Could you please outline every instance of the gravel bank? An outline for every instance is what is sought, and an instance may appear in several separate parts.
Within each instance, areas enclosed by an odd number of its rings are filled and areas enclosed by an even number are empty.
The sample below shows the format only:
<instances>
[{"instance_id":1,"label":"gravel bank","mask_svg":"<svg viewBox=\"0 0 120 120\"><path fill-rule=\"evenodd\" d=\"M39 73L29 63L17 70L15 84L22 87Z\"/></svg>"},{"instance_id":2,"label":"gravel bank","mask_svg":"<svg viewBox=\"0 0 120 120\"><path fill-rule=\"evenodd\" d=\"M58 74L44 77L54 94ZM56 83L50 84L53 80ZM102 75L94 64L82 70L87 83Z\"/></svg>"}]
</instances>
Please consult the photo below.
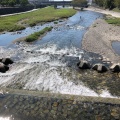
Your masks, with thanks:
<instances>
[{"instance_id":1,"label":"gravel bank","mask_svg":"<svg viewBox=\"0 0 120 120\"><path fill-rule=\"evenodd\" d=\"M97 53L103 56L103 58L107 61L109 61L110 59L111 62L118 63L120 62L120 56L116 54L114 50L113 50L111 45L112 41L120 41L120 27L118 26L111 25L106 22L106 21L102 19L99 19L94 22L94 23L89 29L85 35L84 35L82 43L82 48L87 51Z\"/></svg>"}]
</instances>

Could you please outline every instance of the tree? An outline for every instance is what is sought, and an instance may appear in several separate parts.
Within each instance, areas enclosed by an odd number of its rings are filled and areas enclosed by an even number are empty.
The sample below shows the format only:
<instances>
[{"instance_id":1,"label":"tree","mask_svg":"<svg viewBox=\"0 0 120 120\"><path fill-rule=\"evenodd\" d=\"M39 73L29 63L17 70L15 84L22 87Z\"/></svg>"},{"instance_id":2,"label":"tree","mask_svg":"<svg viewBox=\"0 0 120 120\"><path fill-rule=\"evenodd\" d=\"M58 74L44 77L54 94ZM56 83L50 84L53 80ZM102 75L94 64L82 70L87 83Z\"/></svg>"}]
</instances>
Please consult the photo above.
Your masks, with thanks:
<instances>
[{"instance_id":1,"label":"tree","mask_svg":"<svg viewBox=\"0 0 120 120\"><path fill-rule=\"evenodd\" d=\"M13 6L16 5L16 0L8 0L8 4L9 6Z\"/></svg>"},{"instance_id":2,"label":"tree","mask_svg":"<svg viewBox=\"0 0 120 120\"><path fill-rule=\"evenodd\" d=\"M21 7L22 6L26 6L28 4L28 0L20 0Z\"/></svg>"},{"instance_id":3,"label":"tree","mask_svg":"<svg viewBox=\"0 0 120 120\"><path fill-rule=\"evenodd\" d=\"M114 0L114 2L115 6L119 8L120 10L120 0Z\"/></svg>"},{"instance_id":4,"label":"tree","mask_svg":"<svg viewBox=\"0 0 120 120\"><path fill-rule=\"evenodd\" d=\"M73 0L72 2L73 6L83 6L87 5L87 1L85 0Z\"/></svg>"},{"instance_id":5,"label":"tree","mask_svg":"<svg viewBox=\"0 0 120 120\"><path fill-rule=\"evenodd\" d=\"M20 4L20 0L16 0L16 4Z\"/></svg>"},{"instance_id":6,"label":"tree","mask_svg":"<svg viewBox=\"0 0 120 120\"><path fill-rule=\"evenodd\" d=\"M101 7L108 8L109 9L113 9L115 6L114 2L116 1L114 0L95 0L96 4L97 4ZM119 1L120 0L118 0L118 1Z\"/></svg>"},{"instance_id":7,"label":"tree","mask_svg":"<svg viewBox=\"0 0 120 120\"><path fill-rule=\"evenodd\" d=\"M6 0L1 0L1 5L4 6L8 5L8 1Z\"/></svg>"}]
</instances>

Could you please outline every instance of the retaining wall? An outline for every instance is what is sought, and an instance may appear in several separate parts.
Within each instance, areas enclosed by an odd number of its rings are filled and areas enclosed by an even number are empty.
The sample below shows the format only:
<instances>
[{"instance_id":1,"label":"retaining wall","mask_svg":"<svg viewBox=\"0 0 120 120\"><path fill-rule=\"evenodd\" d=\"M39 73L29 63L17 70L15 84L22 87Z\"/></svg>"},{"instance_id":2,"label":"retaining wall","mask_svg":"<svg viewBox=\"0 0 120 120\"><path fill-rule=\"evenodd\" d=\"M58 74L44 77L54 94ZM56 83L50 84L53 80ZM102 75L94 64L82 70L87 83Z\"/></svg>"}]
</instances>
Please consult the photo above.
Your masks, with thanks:
<instances>
[{"instance_id":1,"label":"retaining wall","mask_svg":"<svg viewBox=\"0 0 120 120\"><path fill-rule=\"evenodd\" d=\"M32 6L28 6L30 7L19 7L5 8L0 8L0 15L10 14L14 13L18 13L28 11L34 9L34 7Z\"/></svg>"},{"instance_id":2,"label":"retaining wall","mask_svg":"<svg viewBox=\"0 0 120 120\"><path fill-rule=\"evenodd\" d=\"M1 95L0 98L0 116L4 116L3 115L7 116L14 115L12 116L16 119L14 120L120 120L120 103L119 99L112 99L96 98L92 97L74 96L67 95L51 94L47 94L36 92L29 92L23 93L25 92L19 92L21 93L16 92L16 93Z\"/></svg>"}]
</instances>

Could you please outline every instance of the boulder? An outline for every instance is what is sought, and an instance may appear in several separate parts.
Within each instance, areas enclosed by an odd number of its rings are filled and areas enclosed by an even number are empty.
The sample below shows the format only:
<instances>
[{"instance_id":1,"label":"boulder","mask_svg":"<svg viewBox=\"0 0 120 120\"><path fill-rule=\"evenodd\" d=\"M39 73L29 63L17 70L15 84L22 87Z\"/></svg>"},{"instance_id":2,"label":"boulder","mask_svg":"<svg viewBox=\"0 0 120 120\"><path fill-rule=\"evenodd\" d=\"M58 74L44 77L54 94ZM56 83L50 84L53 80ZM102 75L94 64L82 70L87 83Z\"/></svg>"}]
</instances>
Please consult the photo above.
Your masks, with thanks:
<instances>
[{"instance_id":1,"label":"boulder","mask_svg":"<svg viewBox=\"0 0 120 120\"><path fill-rule=\"evenodd\" d=\"M2 61L1 62L6 65L12 64L14 62L9 58L2 58Z\"/></svg>"},{"instance_id":2,"label":"boulder","mask_svg":"<svg viewBox=\"0 0 120 120\"><path fill-rule=\"evenodd\" d=\"M110 68L111 71L114 72L120 72L120 65L118 64L113 64Z\"/></svg>"},{"instance_id":3,"label":"boulder","mask_svg":"<svg viewBox=\"0 0 120 120\"><path fill-rule=\"evenodd\" d=\"M76 65L81 69L90 69L90 63L88 63L88 62L84 60L80 60L80 62Z\"/></svg>"},{"instance_id":4,"label":"boulder","mask_svg":"<svg viewBox=\"0 0 120 120\"><path fill-rule=\"evenodd\" d=\"M97 71L100 72L104 72L108 71L108 68L103 64L94 64L92 68L92 69Z\"/></svg>"},{"instance_id":5,"label":"boulder","mask_svg":"<svg viewBox=\"0 0 120 120\"><path fill-rule=\"evenodd\" d=\"M8 69L10 68L2 63L0 63L0 72L4 73L8 70L10 70Z\"/></svg>"}]
</instances>

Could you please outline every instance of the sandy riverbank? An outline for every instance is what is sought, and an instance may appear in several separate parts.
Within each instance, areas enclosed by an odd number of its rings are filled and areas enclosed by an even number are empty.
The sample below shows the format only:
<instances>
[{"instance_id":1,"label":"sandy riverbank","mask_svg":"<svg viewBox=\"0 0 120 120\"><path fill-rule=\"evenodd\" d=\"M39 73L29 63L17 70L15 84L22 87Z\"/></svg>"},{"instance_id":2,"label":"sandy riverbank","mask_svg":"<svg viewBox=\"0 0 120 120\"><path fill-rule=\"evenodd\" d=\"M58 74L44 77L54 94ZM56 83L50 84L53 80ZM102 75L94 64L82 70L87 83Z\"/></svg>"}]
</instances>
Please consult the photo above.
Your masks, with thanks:
<instances>
[{"instance_id":1,"label":"sandy riverbank","mask_svg":"<svg viewBox=\"0 0 120 120\"><path fill-rule=\"evenodd\" d=\"M120 18L120 13L118 12L111 11L106 9L105 10L94 7L87 7L89 8L84 8L84 10L88 10L101 13L108 15L112 15L114 17Z\"/></svg>"},{"instance_id":2,"label":"sandy riverbank","mask_svg":"<svg viewBox=\"0 0 120 120\"><path fill-rule=\"evenodd\" d=\"M84 36L82 44L82 48L87 51L97 53L105 57L108 62L109 60L115 63L119 63L120 61L120 56L116 54L114 50L113 50L111 45L112 41L120 41L120 27L118 26L113 25L109 24L104 20L103 19L99 19L95 21L93 25L92 25Z\"/></svg>"}]
</instances>

